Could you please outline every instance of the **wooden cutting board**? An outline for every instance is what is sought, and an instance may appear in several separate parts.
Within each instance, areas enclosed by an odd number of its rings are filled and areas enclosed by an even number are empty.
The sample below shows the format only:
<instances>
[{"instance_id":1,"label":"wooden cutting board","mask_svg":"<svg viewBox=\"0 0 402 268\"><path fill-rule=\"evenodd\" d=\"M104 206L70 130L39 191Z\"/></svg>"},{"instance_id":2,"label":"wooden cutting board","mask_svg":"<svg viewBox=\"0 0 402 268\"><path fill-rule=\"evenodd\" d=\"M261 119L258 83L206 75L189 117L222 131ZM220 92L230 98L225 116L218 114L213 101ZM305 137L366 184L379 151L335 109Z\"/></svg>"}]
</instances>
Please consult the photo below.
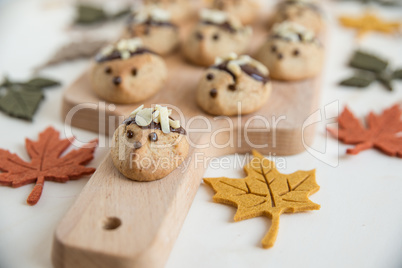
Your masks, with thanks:
<instances>
[{"instance_id":1,"label":"wooden cutting board","mask_svg":"<svg viewBox=\"0 0 402 268\"><path fill-rule=\"evenodd\" d=\"M115 169L108 154L105 159L91 178L70 210L62 220L55 233L52 256L55 268L128 267L163 267L175 241L200 183L205 167L203 163L198 163L200 156L206 158L229 154L249 152L254 147L264 154L291 155L304 151L303 143L311 145L314 135L314 124L304 128L304 121L317 110L320 88L320 77L298 82L283 82L273 81L273 91L269 100L262 109L251 115L236 117L217 118L206 114L196 105L195 98L196 86L205 69L186 63L178 53L165 58L169 73L169 78L163 89L153 97L143 103L147 106L154 104L172 105L179 108L183 116L176 112L173 117L180 120L187 130L189 142L198 145L206 145L201 148L191 147L186 163L187 169L183 165L162 180L151 182L135 182L127 179ZM126 105L111 105L98 98L91 90L87 72L65 91L62 105L63 119L73 126L108 135L112 135L119 122L140 104ZM266 28L262 24L254 26L254 35L250 54L266 39ZM189 129L206 128L205 118L211 125L211 129L202 133L194 133ZM185 29L180 32L184 36L187 30ZM233 131L227 131L231 124Z\"/></svg>"}]
</instances>

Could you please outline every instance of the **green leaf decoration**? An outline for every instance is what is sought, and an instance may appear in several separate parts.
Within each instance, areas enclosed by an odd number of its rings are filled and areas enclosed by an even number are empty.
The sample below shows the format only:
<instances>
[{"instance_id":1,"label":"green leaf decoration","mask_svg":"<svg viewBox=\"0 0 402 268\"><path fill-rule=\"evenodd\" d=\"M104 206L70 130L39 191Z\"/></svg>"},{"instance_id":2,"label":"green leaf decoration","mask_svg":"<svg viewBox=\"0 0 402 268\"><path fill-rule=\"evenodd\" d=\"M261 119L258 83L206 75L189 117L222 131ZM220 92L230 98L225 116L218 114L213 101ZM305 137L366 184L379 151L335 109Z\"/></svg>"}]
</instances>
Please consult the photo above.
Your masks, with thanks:
<instances>
[{"instance_id":1,"label":"green leaf decoration","mask_svg":"<svg viewBox=\"0 0 402 268\"><path fill-rule=\"evenodd\" d=\"M107 16L103 9L90 5L82 4L80 4L76 7L77 11L77 16L75 22L75 23L80 24L90 24L107 20Z\"/></svg>"},{"instance_id":2,"label":"green leaf decoration","mask_svg":"<svg viewBox=\"0 0 402 268\"><path fill-rule=\"evenodd\" d=\"M366 52L360 51L359 50L354 53L350 62L350 66L356 68L374 72L378 73L383 71L387 68L388 64L388 61Z\"/></svg>"},{"instance_id":3,"label":"green leaf decoration","mask_svg":"<svg viewBox=\"0 0 402 268\"><path fill-rule=\"evenodd\" d=\"M392 75L392 78L395 79L402 79L402 69L398 69L394 71Z\"/></svg>"},{"instance_id":4,"label":"green leaf decoration","mask_svg":"<svg viewBox=\"0 0 402 268\"><path fill-rule=\"evenodd\" d=\"M401 6L402 4L400 0L340 0L338 1L351 2L359 2L363 4L376 4L386 6Z\"/></svg>"},{"instance_id":5,"label":"green leaf decoration","mask_svg":"<svg viewBox=\"0 0 402 268\"><path fill-rule=\"evenodd\" d=\"M392 80L392 75L384 72L385 73L380 73L377 77L377 79L387 90L392 91L393 91Z\"/></svg>"},{"instance_id":6,"label":"green leaf decoration","mask_svg":"<svg viewBox=\"0 0 402 268\"><path fill-rule=\"evenodd\" d=\"M31 121L39 105L43 98L43 94L41 90L36 91L26 90L8 90L6 94L0 99L0 109L9 115L15 117Z\"/></svg>"},{"instance_id":7,"label":"green leaf decoration","mask_svg":"<svg viewBox=\"0 0 402 268\"><path fill-rule=\"evenodd\" d=\"M125 8L121 10L110 16L111 19L117 19L128 15L131 14L131 8Z\"/></svg>"},{"instance_id":8,"label":"green leaf decoration","mask_svg":"<svg viewBox=\"0 0 402 268\"><path fill-rule=\"evenodd\" d=\"M46 88L50 87L59 86L60 84L60 82L55 80L50 79L41 77L37 77L32 79L27 82L22 84L22 85L30 87L34 87L43 89Z\"/></svg>"},{"instance_id":9,"label":"green leaf decoration","mask_svg":"<svg viewBox=\"0 0 402 268\"><path fill-rule=\"evenodd\" d=\"M369 86L375 79L375 77L369 73L367 74L358 73L353 76L349 78L342 80L339 84L343 86L356 87L363 88Z\"/></svg>"},{"instance_id":10,"label":"green leaf decoration","mask_svg":"<svg viewBox=\"0 0 402 268\"><path fill-rule=\"evenodd\" d=\"M80 4L76 6L77 14L75 21L76 24L88 25L91 24L103 22L110 20L118 19L131 13L131 8L127 7L113 14L109 15L105 12L103 8L96 6L85 4Z\"/></svg>"}]
</instances>

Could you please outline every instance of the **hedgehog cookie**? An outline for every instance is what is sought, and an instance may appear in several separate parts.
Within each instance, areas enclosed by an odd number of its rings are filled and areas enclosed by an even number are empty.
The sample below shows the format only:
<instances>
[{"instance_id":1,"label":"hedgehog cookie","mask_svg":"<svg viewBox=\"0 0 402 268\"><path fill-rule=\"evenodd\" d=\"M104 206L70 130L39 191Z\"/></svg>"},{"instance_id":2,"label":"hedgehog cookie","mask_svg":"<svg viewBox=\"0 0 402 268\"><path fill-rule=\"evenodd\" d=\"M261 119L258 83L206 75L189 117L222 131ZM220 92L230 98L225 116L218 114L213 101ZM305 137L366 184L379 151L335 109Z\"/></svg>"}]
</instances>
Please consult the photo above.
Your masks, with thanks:
<instances>
[{"instance_id":1,"label":"hedgehog cookie","mask_svg":"<svg viewBox=\"0 0 402 268\"><path fill-rule=\"evenodd\" d=\"M171 22L169 13L161 9L155 8L144 8L134 13L133 13L129 20L127 27L123 35L123 38L140 37L145 47L150 49L161 55L165 55L173 51L177 46L179 42L179 38L178 27Z\"/></svg>"},{"instance_id":2,"label":"hedgehog cookie","mask_svg":"<svg viewBox=\"0 0 402 268\"><path fill-rule=\"evenodd\" d=\"M239 54L245 52L249 43L252 32L251 27L243 27L240 21L224 12L216 10L209 10L203 9L200 14L200 21L191 32L184 44L183 49L184 54L188 60L198 65L204 66L208 66L214 63L216 57L221 57L228 54L228 52L233 52Z\"/></svg>"},{"instance_id":3,"label":"hedgehog cookie","mask_svg":"<svg viewBox=\"0 0 402 268\"><path fill-rule=\"evenodd\" d=\"M188 18L189 14L191 14L192 13L188 11L192 8L191 3L193 1L185 0L143 0L144 5L147 6L152 6L157 7L166 11L171 14L173 22L178 23Z\"/></svg>"},{"instance_id":4,"label":"hedgehog cookie","mask_svg":"<svg viewBox=\"0 0 402 268\"><path fill-rule=\"evenodd\" d=\"M167 70L164 62L162 58L143 46L140 39L135 38L133 39L123 39L113 45L109 45L102 49L98 55L96 55L94 63L91 70L91 85L96 94L107 101L117 103L134 103L139 102L152 96L160 89L167 78Z\"/></svg>"},{"instance_id":5,"label":"hedgehog cookie","mask_svg":"<svg viewBox=\"0 0 402 268\"><path fill-rule=\"evenodd\" d=\"M309 78L317 75L322 68L323 62L323 47L315 36L313 32L298 24L290 22L285 22L274 25L272 32L268 39L262 46L256 54L256 58L260 61L270 70L270 74L272 78L282 80L297 80Z\"/></svg>"},{"instance_id":6,"label":"hedgehog cookie","mask_svg":"<svg viewBox=\"0 0 402 268\"><path fill-rule=\"evenodd\" d=\"M271 84L269 80L269 73L267 68L259 62L246 55L238 56L233 53L225 58L217 58L215 65L210 66L201 79L199 83L196 96L198 105L207 113L215 115L227 115L227 116L252 113L260 108L265 104L269 97L271 92Z\"/></svg>"},{"instance_id":7,"label":"hedgehog cookie","mask_svg":"<svg viewBox=\"0 0 402 268\"><path fill-rule=\"evenodd\" d=\"M239 18L242 23L247 25L251 23L255 20L257 16L255 15L258 10L258 5L255 1L251 0L213 0L212 3L212 8L215 9L221 10L227 12L232 15Z\"/></svg>"},{"instance_id":8,"label":"hedgehog cookie","mask_svg":"<svg viewBox=\"0 0 402 268\"><path fill-rule=\"evenodd\" d=\"M324 25L321 9L313 1L303 0L286 0L278 3L277 11L274 17L274 23L279 23L285 21L290 21L295 22L311 30L316 33L318 33L323 29Z\"/></svg>"},{"instance_id":9,"label":"hedgehog cookie","mask_svg":"<svg viewBox=\"0 0 402 268\"><path fill-rule=\"evenodd\" d=\"M113 141L113 145L111 149L111 157L116 168L125 176L130 179L137 181L152 181L160 179L166 176L178 167L184 160L188 153L189 147L186 137L186 132L180 125L179 120L174 120L170 117L171 109L157 105L153 108L146 108L142 105L131 113L129 117L118 127L114 134Z\"/></svg>"}]
</instances>

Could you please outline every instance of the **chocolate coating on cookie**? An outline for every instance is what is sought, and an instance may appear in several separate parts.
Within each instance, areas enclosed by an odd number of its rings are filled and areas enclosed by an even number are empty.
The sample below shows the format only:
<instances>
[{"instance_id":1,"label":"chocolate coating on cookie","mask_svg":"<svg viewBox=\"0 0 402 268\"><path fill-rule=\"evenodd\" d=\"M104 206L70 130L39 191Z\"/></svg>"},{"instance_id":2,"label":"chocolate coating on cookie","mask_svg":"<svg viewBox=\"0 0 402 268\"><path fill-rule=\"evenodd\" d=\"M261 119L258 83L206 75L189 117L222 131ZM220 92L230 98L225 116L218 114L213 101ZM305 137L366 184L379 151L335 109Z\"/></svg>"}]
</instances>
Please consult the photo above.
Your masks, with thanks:
<instances>
[{"instance_id":1,"label":"chocolate coating on cookie","mask_svg":"<svg viewBox=\"0 0 402 268\"><path fill-rule=\"evenodd\" d=\"M220 23L216 23L209 21L203 21L200 23L207 25L212 25L222 29L231 33L236 33L238 30L233 27L229 22Z\"/></svg>"},{"instance_id":2,"label":"chocolate coating on cookie","mask_svg":"<svg viewBox=\"0 0 402 268\"><path fill-rule=\"evenodd\" d=\"M98 54L95 58L95 60L99 63L109 61L122 59L121 54L119 51L115 50L110 54L105 56ZM131 52L130 53L130 57L132 57L136 55L139 55L147 53L155 54L154 52L148 49L144 48L140 48L135 51Z\"/></svg>"},{"instance_id":3,"label":"chocolate coating on cookie","mask_svg":"<svg viewBox=\"0 0 402 268\"><path fill-rule=\"evenodd\" d=\"M240 65L240 67L242 71L256 80L261 82L265 84L266 83L270 80L270 78L264 75L256 68L250 65L246 64L244 65ZM225 61L217 65L212 66L212 68L218 69L226 72L230 74L235 82L236 84L237 79L235 74L234 74L229 70L227 66L229 61Z\"/></svg>"},{"instance_id":4,"label":"chocolate coating on cookie","mask_svg":"<svg viewBox=\"0 0 402 268\"><path fill-rule=\"evenodd\" d=\"M140 128L145 129L153 129L162 130L161 125L162 124L153 122L146 126L139 126ZM184 128L183 127L175 128L174 128L170 126L170 131L176 133L183 135L186 135L186 132ZM124 124L127 126L133 124L138 125L135 120L135 117L130 117L125 120L124 120L122 124Z\"/></svg>"}]
</instances>

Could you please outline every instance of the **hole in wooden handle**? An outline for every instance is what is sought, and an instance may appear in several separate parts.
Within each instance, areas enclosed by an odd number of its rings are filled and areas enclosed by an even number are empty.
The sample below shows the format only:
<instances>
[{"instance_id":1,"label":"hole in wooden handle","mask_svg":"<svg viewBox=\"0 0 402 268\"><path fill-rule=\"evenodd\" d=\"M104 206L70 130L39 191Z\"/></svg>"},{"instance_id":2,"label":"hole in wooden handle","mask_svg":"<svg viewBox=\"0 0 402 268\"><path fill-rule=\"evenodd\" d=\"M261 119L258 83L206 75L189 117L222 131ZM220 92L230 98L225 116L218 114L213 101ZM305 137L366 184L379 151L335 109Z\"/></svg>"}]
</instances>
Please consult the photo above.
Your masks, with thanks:
<instances>
[{"instance_id":1,"label":"hole in wooden handle","mask_svg":"<svg viewBox=\"0 0 402 268\"><path fill-rule=\"evenodd\" d=\"M103 222L103 229L108 230L114 230L120 227L121 223L122 223L120 219L116 217L107 217Z\"/></svg>"}]
</instances>

